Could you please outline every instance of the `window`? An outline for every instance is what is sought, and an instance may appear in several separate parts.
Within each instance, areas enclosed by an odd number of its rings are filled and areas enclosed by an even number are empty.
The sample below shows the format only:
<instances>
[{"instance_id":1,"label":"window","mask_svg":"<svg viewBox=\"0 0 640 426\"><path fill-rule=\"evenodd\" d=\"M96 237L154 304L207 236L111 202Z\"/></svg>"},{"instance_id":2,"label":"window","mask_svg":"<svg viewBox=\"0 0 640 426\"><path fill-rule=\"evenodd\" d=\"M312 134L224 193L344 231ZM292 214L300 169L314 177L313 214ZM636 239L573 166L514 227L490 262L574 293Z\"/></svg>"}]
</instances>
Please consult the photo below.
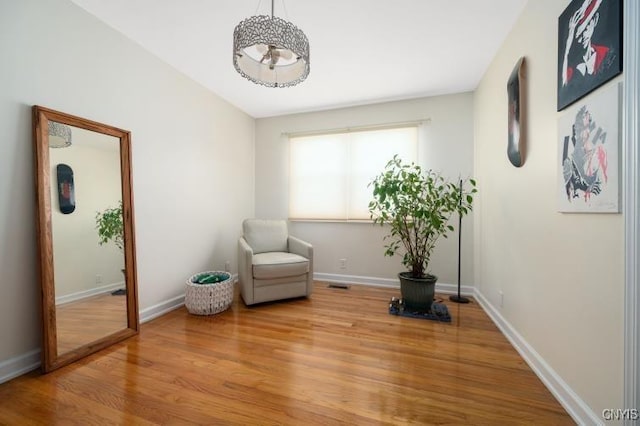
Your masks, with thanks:
<instances>
[{"instance_id":1,"label":"window","mask_svg":"<svg viewBox=\"0 0 640 426\"><path fill-rule=\"evenodd\" d=\"M417 162L418 130L417 125L403 127L339 132L316 135L290 137L289 215L289 219L342 220L369 220L368 205L372 198L372 189L368 187L369 182L382 171L387 162L396 154L405 161Z\"/></svg>"}]
</instances>

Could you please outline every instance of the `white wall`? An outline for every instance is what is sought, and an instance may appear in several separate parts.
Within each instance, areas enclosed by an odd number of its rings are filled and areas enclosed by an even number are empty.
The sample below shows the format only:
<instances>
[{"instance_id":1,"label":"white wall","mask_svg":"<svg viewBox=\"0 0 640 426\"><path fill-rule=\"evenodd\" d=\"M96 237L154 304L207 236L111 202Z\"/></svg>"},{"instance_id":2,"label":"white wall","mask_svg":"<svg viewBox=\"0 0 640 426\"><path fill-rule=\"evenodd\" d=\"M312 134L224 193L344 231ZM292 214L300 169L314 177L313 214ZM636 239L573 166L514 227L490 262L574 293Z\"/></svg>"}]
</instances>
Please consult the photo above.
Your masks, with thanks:
<instances>
[{"instance_id":1,"label":"white wall","mask_svg":"<svg viewBox=\"0 0 640 426\"><path fill-rule=\"evenodd\" d=\"M475 268L477 289L586 404L600 417L603 408L622 408L623 386L623 219L621 214L562 214L557 212L557 121L561 113L556 112L557 25L559 16L570 1L538 0L528 2L519 20L496 56L475 93L475 169L480 185L479 207L476 211ZM526 56L528 71L529 109L528 158L521 169L512 167L506 157L507 133L507 106L506 81L520 56ZM504 292L504 306L500 308L499 291Z\"/></svg>"},{"instance_id":2,"label":"white wall","mask_svg":"<svg viewBox=\"0 0 640 426\"><path fill-rule=\"evenodd\" d=\"M223 268L225 260L230 260L235 271L236 247L242 218L254 215L253 162L254 120L178 72L67 0L0 0L0 123L3 133L0 143L0 271L2 294L0 298L0 369L13 359L40 347L40 318L35 219L31 106L37 104L132 131L132 159L139 293L139 304L142 312L158 303L183 295L184 282L192 273L209 268Z\"/></svg>"},{"instance_id":3,"label":"white wall","mask_svg":"<svg viewBox=\"0 0 640 426\"><path fill-rule=\"evenodd\" d=\"M467 177L473 175L473 97L471 93L460 94L377 104L325 111L268 118L256 120L256 216L260 218L288 218L288 139L285 133L292 133L431 119L426 126L429 141L420 152L421 161L424 166L432 168L455 180L460 175ZM384 229L365 223L330 223L292 222L291 233L314 244L314 267L316 273L336 274L391 279L396 279L397 273L403 270L399 257L389 258L383 256L383 241ZM457 234L453 233L449 239L441 239L432 258L431 271L438 276L440 283L457 283ZM463 251L462 284L470 284L473 277L472 240L473 216L465 218L463 225ZM340 258L347 258L347 269L339 269Z\"/></svg>"}]
</instances>

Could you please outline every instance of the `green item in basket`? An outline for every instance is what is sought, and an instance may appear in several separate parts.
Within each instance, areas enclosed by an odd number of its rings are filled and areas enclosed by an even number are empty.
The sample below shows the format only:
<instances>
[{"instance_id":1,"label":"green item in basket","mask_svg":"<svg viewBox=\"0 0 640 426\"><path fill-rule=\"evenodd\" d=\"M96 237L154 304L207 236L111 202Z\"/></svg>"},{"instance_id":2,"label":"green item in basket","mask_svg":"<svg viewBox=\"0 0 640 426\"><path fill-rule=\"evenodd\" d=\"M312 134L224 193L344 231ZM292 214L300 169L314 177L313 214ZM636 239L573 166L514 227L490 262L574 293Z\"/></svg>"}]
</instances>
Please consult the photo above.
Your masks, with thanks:
<instances>
[{"instance_id":1,"label":"green item in basket","mask_svg":"<svg viewBox=\"0 0 640 426\"><path fill-rule=\"evenodd\" d=\"M229 279L229 274L225 273L204 273L196 276L193 280L193 284L211 284L221 282Z\"/></svg>"}]
</instances>

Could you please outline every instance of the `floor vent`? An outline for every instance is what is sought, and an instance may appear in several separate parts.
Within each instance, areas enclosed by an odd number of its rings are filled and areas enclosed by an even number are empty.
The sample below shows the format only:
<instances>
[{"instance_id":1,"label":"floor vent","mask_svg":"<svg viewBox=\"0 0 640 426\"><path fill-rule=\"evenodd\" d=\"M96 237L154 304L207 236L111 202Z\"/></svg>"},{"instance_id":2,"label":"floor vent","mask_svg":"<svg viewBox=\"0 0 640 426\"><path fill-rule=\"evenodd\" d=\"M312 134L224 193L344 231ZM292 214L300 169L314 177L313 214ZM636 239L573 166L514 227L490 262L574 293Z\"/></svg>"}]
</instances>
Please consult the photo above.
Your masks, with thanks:
<instances>
[{"instance_id":1,"label":"floor vent","mask_svg":"<svg viewBox=\"0 0 640 426\"><path fill-rule=\"evenodd\" d=\"M328 286L328 288L333 288L342 289L346 290L350 288L350 286L346 284L338 283L330 283Z\"/></svg>"}]
</instances>

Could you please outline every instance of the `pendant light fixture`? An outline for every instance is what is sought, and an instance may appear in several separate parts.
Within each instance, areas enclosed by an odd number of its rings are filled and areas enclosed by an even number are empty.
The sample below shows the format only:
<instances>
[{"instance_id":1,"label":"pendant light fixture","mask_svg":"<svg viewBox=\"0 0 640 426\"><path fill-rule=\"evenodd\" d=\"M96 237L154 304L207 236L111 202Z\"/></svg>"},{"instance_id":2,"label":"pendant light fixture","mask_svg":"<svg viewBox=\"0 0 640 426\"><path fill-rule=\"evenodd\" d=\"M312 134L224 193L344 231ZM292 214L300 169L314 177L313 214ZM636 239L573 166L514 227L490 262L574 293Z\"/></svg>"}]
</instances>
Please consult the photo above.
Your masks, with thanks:
<instances>
[{"instance_id":1,"label":"pendant light fixture","mask_svg":"<svg viewBox=\"0 0 640 426\"><path fill-rule=\"evenodd\" d=\"M49 148L62 148L70 146L72 143L72 132L70 127L66 125L53 121L49 121Z\"/></svg>"},{"instance_id":2,"label":"pendant light fixture","mask_svg":"<svg viewBox=\"0 0 640 426\"><path fill-rule=\"evenodd\" d=\"M263 15L253 16L242 21L235 27L233 38L233 62L236 69L242 76L257 84L269 87L284 87L293 86L305 80L310 71L310 64L309 43L305 34L293 24L274 16L274 0L271 0L271 16Z\"/></svg>"}]
</instances>

